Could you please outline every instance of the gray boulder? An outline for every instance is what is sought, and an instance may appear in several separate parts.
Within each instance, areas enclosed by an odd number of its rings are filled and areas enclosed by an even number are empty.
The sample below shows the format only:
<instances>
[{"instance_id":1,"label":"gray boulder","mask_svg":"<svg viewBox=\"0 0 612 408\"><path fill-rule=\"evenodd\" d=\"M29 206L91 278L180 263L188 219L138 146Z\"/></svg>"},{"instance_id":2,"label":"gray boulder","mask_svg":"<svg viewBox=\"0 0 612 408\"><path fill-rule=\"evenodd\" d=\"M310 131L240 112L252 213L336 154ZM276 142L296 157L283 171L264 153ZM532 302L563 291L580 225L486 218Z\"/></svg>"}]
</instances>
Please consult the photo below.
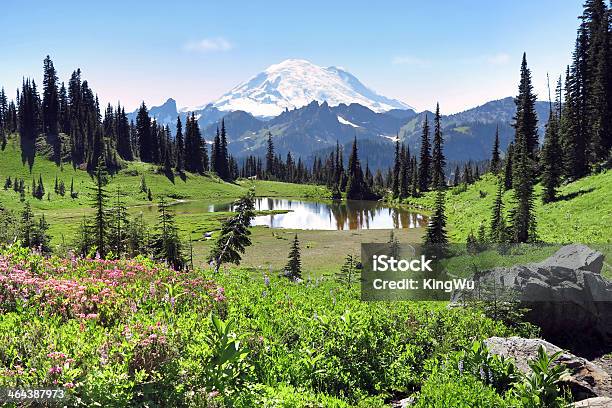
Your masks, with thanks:
<instances>
[{"instance_id":1,"label":"gray boulder","mask_svg":"<svg viewBox=\"0 0 612 408\"><path fill-rule=\"evenodd\" d=\"M569 371L569 376L562 382L568 386L575 401L595 397L612 397L612 381L610 376L603 368L592 362L563 350L553 344L541 339L529 339L517 337L504 338L500 337L492 337L484 341L491 353L513 359L517 367L522 373L527 374L531 371L528 365L528 361L537 358L539 346L543 346L549 355L562 350L561 355L555 360L555 364L564 364Z\"/></svg>"},{"instance_id":2,"label":"gray boulder","mask_svg":"<svg viewBox=\"0 0 612 408\"><path fill-rule=\"evenodd\" d=\"M477 273L474 278L480 291L478 297L497 296L502 292L512 292L521 303L530 310L526 318L541 328L543 337L567 343L580 344L595 343L603 349L612 349L612 283L600 275L604 260L603 254L584 245L575 244L563 247L546 260L538 263L497 268ZM451 301L460 304L474 293L454 292Z\"/></svg>"},{"instance_id":3,"label":"gray boulder","mask_svg":"<svg viewBox=\"0 0 612 408\"><path fill-rule=\"evenodd\" d=\"M598 397L594 398L591 398L577 402L572 405L575 408L612 408L612 398L602 397Z\"/></svg>"}]
</instances>

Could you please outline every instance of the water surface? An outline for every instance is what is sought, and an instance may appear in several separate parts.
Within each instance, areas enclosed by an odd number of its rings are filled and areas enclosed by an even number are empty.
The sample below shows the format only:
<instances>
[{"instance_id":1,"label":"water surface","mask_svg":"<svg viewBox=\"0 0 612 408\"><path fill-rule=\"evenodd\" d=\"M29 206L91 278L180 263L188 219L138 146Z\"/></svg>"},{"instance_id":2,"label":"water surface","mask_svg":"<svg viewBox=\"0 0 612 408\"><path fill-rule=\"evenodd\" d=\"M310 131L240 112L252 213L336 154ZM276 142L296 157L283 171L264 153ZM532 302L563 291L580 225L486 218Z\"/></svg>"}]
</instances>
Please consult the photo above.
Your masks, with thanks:
<instances>
[{"instance_id":1,"label":"water surface","mask_svg":"<svg viewBox=\"0 0 612 408\"><path fill-rule=\"evenodd\" d=\"M255 198L255 210L264 211L288 211L284 213L259 215L254 218L253 224L273 228L320 230L340 230L417 228L427 226L427 217L419 213L404 209L389 207L380 202L372 201L358 201L354 200L321 202L291 199L275 198ZM232 211L232 203L205 204L197 201L188 201L174 206L177 213L189 213L194 211L215 212Z\"/></svg>"}]
</instances>

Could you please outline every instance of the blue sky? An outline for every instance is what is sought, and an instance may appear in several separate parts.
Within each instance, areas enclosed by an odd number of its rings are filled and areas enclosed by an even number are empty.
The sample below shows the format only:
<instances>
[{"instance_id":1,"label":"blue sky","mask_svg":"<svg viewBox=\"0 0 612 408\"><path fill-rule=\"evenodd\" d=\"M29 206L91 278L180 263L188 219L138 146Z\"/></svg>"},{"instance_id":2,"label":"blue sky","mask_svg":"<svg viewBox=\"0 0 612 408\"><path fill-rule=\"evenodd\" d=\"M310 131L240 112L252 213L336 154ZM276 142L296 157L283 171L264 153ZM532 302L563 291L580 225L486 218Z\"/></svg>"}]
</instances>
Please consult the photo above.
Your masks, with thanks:
<instances>
[{"instance_id":1,"label":"blue sky","mask_svg":"<svg viewBox=\"0 0 612 408\"><path fill-rule=\"evenodd\" d=\"M302 1L146 1L35 1L4 0L0 17L0 83L13 95L23 76L31 76L41 82L43 58L50 53L62 81L78 66L104 103L120 101L132 110L144 99L149 106L159 104L169 97L175 98L180 107L205 104L269 66L288 58L303 58L322 66L342 66L380 94L402 100L420 110L433 109L439 100L443 113L453 113L495 99L515 94L522 51L526 51L537 93L546 100L546 72L556 78L570 60L582 1L558 0L514 1L471 0L445 1Z\"/></svg>"}]
</instances>

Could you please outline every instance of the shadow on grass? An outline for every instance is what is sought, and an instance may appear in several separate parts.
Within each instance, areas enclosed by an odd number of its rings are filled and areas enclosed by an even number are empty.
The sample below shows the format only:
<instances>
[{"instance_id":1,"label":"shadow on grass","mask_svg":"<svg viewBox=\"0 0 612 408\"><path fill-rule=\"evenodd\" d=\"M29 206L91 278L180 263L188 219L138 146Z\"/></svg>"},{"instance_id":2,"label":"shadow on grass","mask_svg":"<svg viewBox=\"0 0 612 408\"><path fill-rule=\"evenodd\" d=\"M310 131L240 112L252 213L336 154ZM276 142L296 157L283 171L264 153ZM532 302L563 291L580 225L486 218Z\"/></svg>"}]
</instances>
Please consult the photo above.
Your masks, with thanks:
<instances>
[{"instance_id":1,"label":"shadow on grass","mask_svg":"<svg viewBox=\"0 0 612 408\"><path fill-rule=\"evenodd\" d=\"M594 188L591 188L587 189L583 189L567 194L559 195L556 200L557 201L568 201L585 194L587 194L594 191L596 189Z\"/></svg>"}]
</instances>

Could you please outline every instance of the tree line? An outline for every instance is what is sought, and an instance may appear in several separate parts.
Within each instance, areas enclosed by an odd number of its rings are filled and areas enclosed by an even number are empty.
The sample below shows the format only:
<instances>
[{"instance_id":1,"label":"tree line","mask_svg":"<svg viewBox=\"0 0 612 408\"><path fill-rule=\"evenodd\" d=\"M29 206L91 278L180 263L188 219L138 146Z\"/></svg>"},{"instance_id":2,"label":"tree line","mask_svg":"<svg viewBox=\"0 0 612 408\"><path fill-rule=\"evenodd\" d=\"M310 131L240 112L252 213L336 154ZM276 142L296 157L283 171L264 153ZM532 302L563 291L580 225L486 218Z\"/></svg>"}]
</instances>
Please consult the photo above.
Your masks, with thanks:
<instances>
[{"instance_id":1,"label":"tree line","mask_svg":"<svg viewBox=\"0 0 612 408\"><path fill-rule=\"evenodd\" d=\"M210 153L194 114L188 115L184 130L179 116L174 138L169 127L159 124L151 117L144 102L139 107L135 123L129 120L124 107L119 104L115 107L108 104L102 113L98 98L78 69L72 73L67 85L59 80L51 58L47 56L43 63L43 81L42 98L35 80L25 77L14 101L9 101L3 87L0 91L0 147L4 150L9 134L19 133L23 162L32 166L37 153L50 151L51 158L59 165L68 161L76 168L84 168L92 175L100 163L111 173L117 171L124 161L139 160L161 166L170 177L175 172L182 174L186 171L203 174L208 171L213 171L224 180L231 181L239 176L236 160L228 153L225 125L223 121L213 141Z\"/></svg>"}]
</instances>

